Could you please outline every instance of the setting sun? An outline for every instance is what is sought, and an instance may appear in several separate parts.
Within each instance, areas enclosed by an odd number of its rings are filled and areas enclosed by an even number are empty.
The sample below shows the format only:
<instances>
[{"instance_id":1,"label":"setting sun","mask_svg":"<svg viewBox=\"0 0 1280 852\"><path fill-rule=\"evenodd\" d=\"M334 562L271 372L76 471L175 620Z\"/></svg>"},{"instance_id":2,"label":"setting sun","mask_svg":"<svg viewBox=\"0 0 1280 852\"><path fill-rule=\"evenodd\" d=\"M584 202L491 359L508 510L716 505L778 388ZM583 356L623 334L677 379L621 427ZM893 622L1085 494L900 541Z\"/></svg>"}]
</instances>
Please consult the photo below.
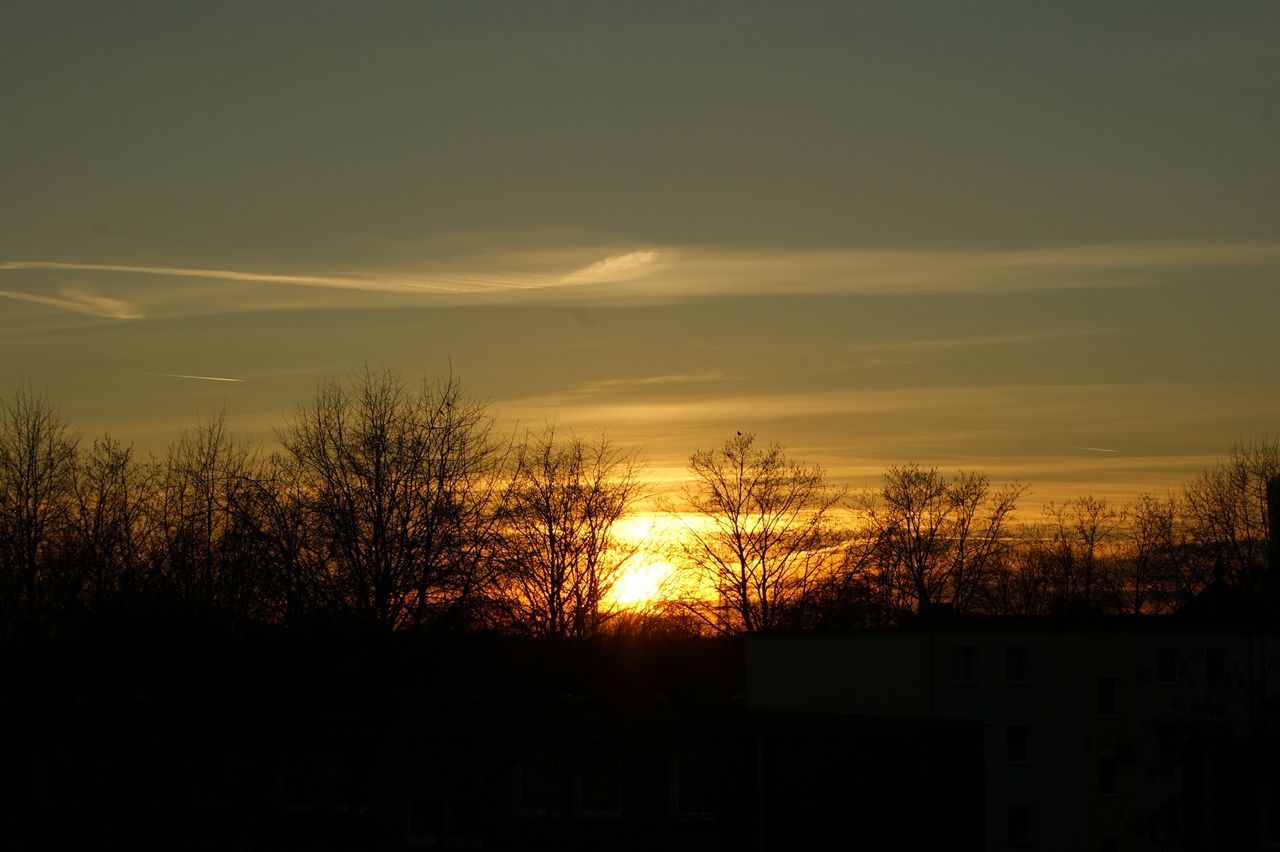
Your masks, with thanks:
<instances>
[{"instance_id":1,"label":"setting sun","mask_svg":"<svg viewBox=\"0 0 1280 852\"><path fill-rule=\"evenodd\" d=\"M629 566L614 586L612 596L618 605L624 608L635 608L650 604L661 597L664 586L668 585L675 572L675 565L664 560L644 559Z\"/></svg>"}]
</instances>

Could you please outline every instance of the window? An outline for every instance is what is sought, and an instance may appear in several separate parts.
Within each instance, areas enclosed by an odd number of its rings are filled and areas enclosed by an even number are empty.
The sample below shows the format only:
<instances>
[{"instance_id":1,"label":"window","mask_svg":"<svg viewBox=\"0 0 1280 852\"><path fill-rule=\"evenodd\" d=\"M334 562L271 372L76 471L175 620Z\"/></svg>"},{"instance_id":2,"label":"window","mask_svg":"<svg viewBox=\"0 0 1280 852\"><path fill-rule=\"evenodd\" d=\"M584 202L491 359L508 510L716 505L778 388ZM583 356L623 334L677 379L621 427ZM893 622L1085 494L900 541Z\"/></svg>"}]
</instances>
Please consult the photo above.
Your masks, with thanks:
<instances>
[{"instance_id":1,"label":"window","mask_svg":"<svg viewBox=\"0 0 1280 852\"><path fill-rule=\"evenodd\" d=\"M700 819L713 819L716 811L718 794L715 762L711 758L703 756L680 756L673 759L671 765L671 813L678 817Z\"/></svg>"},{"instance_id":2,"label":"window","mask_svg":"<svg viewBox=\"0 0 1280 852\"><path fill-rule=\"evenodd\" d=\"M953 648L953 676L955 683L963 685L975 685L978 681L978 648L974 645L958 645Z\"/></svg>"},{"instance_id":3,"label":"window","mask_svg":"<svg viewBox=\"0 0 1280 852\"><path fill-rule=\"evenodd\" d=\"M515 790L515 808L518 813L528 816L546 816L558 812L560 803L560 764L557 755L544 753L534 753L524 757L516 766Z\"/></svg>"},{"instance_id":4,"label":"window","mask_svg":"<svg viewBox=\"0 0 1280 852\"><path fill-rule=\"evenodd\" d=\"M1013 805L1008 808L1007 823L1008 843L1013 844L1029 844L1032 839L1032 816L1031 807L1027 805Z\"/></svg>"},{"instance_id":5,"label":"window","mask_svg":"<svg viewBox=\"0 0 1280 852\"><path fill-rule=\"evenodd\" d=\"M1114 756L1103 756L1098 759L1098 791L1100 795L1116 795L1118 791L1118 759Z\"/></svg>"},{"instance_id":6,"label":"window","mask_svg":"<svg viewBox=\"0 0 1280 852\"><path fill-rule=\"evenodd\" d=\"M1219 683L1227 680L1227 648L1208 648L1206 652L1206 679L1211 682Z\"/></svg>"},{"instance_id":7,"label":"window","mask_svg":"<svg viewBox=\"0 0 1280 852\"><path fill-rule=\"evenodd\" d=\"M617 755L608 754L588 755L581 761L577 792L578 796L579 811L583 816L597 818L615 818L621 816L621 797L622 779L621 762Z\"/></svg>"},{"instance_id":8,"label":"window","mask_svg":"<svg viewBox=\"0 0 1280 852\"><path fill-rule=\"evenodd\" d=\"M1119 711L1119 678L1111 677L1102 677L1097 680L1097 715L1102 716L1117 716Z\"/></svg>"},{"instance_id":9,"label":"window","mask_svg":"<svg viewBox=\"0 0 1280 852\"><path fill-rule=\"evenodd\" d=\"M1025 646L1011 646L1006 648L1006 681L1011 684L1026 684L1031 680L1030 670L1030 648Z\"/></svg>"},{"instance_id":10,"label":"window","mask_svg":"<svg viewBox=\"0 0 1280 852\"><path fill-rule=\"evenodd\" d=\"M1029 763L1032 758L1032 748L1031 727L1023 725L1011 725L1006 728L1006 757L1008 762L1012 764L1022 764Z\"/></svg>"},{"instance_id":11,"label":"window","mask_svg":"<svg viewBox=\"0 0 1280 852\"><path fill-rule=\"evenodd\" d=\"M1171 647L1162 647L1157 649L1156 660L1156 673L1155 680L1159 683L1173 683L1177 681L1178 657L1178 649Z\"/></svg>"}]
</instances>

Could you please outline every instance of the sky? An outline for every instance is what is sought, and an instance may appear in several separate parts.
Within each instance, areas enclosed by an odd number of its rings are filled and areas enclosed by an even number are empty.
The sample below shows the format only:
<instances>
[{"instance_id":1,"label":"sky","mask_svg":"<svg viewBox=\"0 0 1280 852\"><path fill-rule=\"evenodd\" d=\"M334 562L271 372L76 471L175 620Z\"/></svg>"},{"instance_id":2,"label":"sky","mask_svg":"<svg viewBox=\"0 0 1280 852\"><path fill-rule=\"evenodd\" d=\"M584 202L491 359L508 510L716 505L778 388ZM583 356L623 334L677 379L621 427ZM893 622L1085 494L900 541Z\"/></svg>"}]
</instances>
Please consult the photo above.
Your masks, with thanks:
<instances>
[{"instance_id":1,"label":"sky","mask_svg":"<svg viewBox=\"0 0 1280 852\"><path fill-rule=\"evenodd\" d=\"M748 430L856 487L873 483L887 465L910 461L1031 483L1030 503L1091 493L1119 499L1176 488L1244 437L1280 433L1280 6L1272 2L660 2L381 2L7 2L0 7L0 394L30 381L87 437L107 431L150 453L221 409L237 434L273 446L273 429L323 380L371 365L414 377L451 371L511 429L557 424L639 447L656 480L678 481L691 453Z\"/></svg>"}]
</instances>

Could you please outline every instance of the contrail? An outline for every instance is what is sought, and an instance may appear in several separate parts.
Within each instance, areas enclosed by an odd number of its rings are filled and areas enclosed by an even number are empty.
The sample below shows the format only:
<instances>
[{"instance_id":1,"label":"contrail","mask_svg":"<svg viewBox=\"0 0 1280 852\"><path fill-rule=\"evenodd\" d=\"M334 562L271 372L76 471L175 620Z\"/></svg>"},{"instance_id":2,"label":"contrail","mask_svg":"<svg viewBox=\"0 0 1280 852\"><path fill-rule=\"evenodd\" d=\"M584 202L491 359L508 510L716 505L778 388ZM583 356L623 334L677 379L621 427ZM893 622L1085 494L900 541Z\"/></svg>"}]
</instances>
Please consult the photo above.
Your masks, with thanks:
<instances>
[{"instance_id":1,"label":"contrail","mask_svg":"<svg viewBox=\"0 0 1280 852\"><path fill-rule=\"evenodd\" d=\"M1081 446L1069 446L1065 448L1072 449L1093 452L1115 454L1119 454L1120 451L1112 449Z\"/></svg>"},{"instance_id":2,"label":"contrail","mask_svg":"<svg viewBox=\"0 0 1280 852\"><path fill-rule=\"evenodd\" d=\"M121 371L121 372L134 375L199 380L219 382L242 383L246 380L240 378L223 377L181 374L168 374L151 372L133 371Z\"/></svg>"},{"instance_id":3,"label":"contrail","mask_svg":"<svg viewBox=\"0 0 1280 852\"><path fill-rule=\"evenodd\" d=\"M33 270L52 270L121 273L305 286L390 292L469 293L495 289L512 289L536 286L525 276L499 276L485 277L462 275L435 275L429 278L405 277L318 275L265 273L226 269L62 262L58 261L0 261L0 271Z\"/></svg>"}]
</instances>

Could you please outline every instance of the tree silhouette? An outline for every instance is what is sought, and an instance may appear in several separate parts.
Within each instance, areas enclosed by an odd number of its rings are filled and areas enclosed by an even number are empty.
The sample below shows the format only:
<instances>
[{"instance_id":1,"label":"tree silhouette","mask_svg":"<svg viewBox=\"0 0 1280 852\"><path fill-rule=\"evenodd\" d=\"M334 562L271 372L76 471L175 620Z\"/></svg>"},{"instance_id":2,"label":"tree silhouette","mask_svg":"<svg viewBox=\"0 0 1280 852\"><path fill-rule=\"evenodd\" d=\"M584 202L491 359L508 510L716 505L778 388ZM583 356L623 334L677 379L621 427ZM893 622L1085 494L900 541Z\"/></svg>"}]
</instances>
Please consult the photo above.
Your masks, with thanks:
<instances>
[{"instance_id":1,"label":"tree silhouette","mask_svg":"<svg viewBox=\"0 0 1280 852\"><path fill-rule=\"evenodd\" d=\"M863 495L861 502L866 524L864 546L871 551L863 565L875 572L874 582L881 584L886 601L895 608L924 609L935 603L949 603L958 613L975 609L982 603L993 573L1007 549L1007 533L1024 486L1015 483L993 491L986 476L975 471L963 471L948 479L935 468L924 469L915 463L892 467L884 474L881 489Z\"/></svg>"},{"instance_id":2,"label":"tree silhouette","mask_svg":"<svg viewBox=\"0 0 1280 852\"><path fill-rule=\"evenodd\" d=\"M75 497L75 471L78 437L72 434L56 409L45 396L36 394L27 386L21 386L11 401L0 400L0 592L4 609L0 624L29 629L35 627L50 609L59 607L78 594L77 576L58 551L65 546L72 520Z\"/></svg>"},{"instance_id":3,"label":"tree silhouette","mask_svg":"<svg viewBox=\"0 0 1280 852\"><path fill-rule=\"evenodd\" d=\"M1188 570L1191 554L1186 538L1184 521L1179 503L1172 497L1160 498L1150 494L1143 494L1125 510L1125 536L1115 577L1117 609L1135 614L1147 612L1168 612L1180 601L1192 597L1199 589Z\"/></svg>"},{"instance_id":4,"label":"tree silhouette","mask_svg":"<svg viewBox=\"0 0 1280 852\"><path fill-rule=\"evenodd\" d=\"M191 430L184 430L169 448L157 473L154 511L158 534L153 560L165 593L182 608L204 614L228 616L239 621L245 620L258 597L259 568L250 533L241 523L240 493L255 476L256 461L249 447L233 439L222 412Z\"/></svg>"},{"instance_id":5,"label":"tree silhouette","mask_svg":"<svg viewBox=\"0 0 1280 852\"><path fill-rule=\"evenodd\" d=\"M1116 583L1108 573L1114 566L1114 545L1122 533L1125 520L1125 512L1092 495L1084 495L1061 504L1049 503L1043 510L1048 524L1046 542L1054 567L1052 582L1054 602L1057 607L1096 607L1106 602L1099 593L1111 590Z\"/></svg>"},{"instance_id":6,"label":"tree silhouette","mask_svg":"<svg viewBox=\"0 0 1280 852\"><path fill-rule=\"evenodd\" d=\"M790 461L779 444L757 449L754 435L740 433L716 448L693 453L688 466L694 481L685 491L685 503L696 520L686 523L686 534L680 546L681 555L705 586L689 595L685 604L711 627L720 632L758 632L805 624L817 587L838 559L839 537L831 524L844 492L828 486L821 468Z\"/></svg>"},{"instance_id":7,"label":"tree silhouette","mask_svg":"<svg viewBox=\"0 0 1280 852\"><path fill-rule=\"evenodd\" d=\"M539 435L527 435L516 454L516 463L501 520L497 547L500 609L505 622L520 631L535 636L583 638L597 636L619 608L611 598L613 587L636 552L636 545L620 541L614 532L617 523L633 509L643 493L635 453L619 450L603 435L592 443L574 436L558 440L555 427L550 425Z\"/></svg>"},{"instance_id":8,"label":"tree silhouette","mask_svg":"<svg viewBox=\"0 0 1280 852\"><path fill-rule=\"evenodd\" d=\"M1233 446L1228 457L1186 485L1184 496L1190 537L1203 553L1198 568L1202 581L1208 581L1213 563L1220 561L1227 579L1249 593L1260 592L1266 573L1271 530L1267 504L1267 482L1280 474L1280 437L1265 436L1249 440L1239 440Z\"/></svg>"},{"instance_id":9,"label":"tree silhouette","mask_svg":"<svg viewBox=\"0 0 1280 852\"><path fill-rule=\"evenodd\" d=\"M451 376L423 382L420 388L411 392L394 370L377 373L366 370L345 380L322 383L313 398L300 404L278 438L292 461L306 505L307 545L318 561L320 590L331 605L350 609L359 619L382 630L423 625L448 617L466 603L481 583L491 515L488 504L494 493L498 445L491 439L491 421L483 404L463 397L460 383Z\"/></svg>"},{"instance_id":10,"label":"tree silhouette","mask_svg":"<svg viewBox=\"0 0 1280 852\"><path fill-rule=\"evenodd\" d=\"M137 596L148 583L147 561L153 536L153 514L149 511L154 483L153 470L135 463L132 448L109 436L96 438L89 450L82 452L74 473L75 502L70 550L87 590L90 608L96 609L117 598Z\"/></svg>"}]
</instances>

